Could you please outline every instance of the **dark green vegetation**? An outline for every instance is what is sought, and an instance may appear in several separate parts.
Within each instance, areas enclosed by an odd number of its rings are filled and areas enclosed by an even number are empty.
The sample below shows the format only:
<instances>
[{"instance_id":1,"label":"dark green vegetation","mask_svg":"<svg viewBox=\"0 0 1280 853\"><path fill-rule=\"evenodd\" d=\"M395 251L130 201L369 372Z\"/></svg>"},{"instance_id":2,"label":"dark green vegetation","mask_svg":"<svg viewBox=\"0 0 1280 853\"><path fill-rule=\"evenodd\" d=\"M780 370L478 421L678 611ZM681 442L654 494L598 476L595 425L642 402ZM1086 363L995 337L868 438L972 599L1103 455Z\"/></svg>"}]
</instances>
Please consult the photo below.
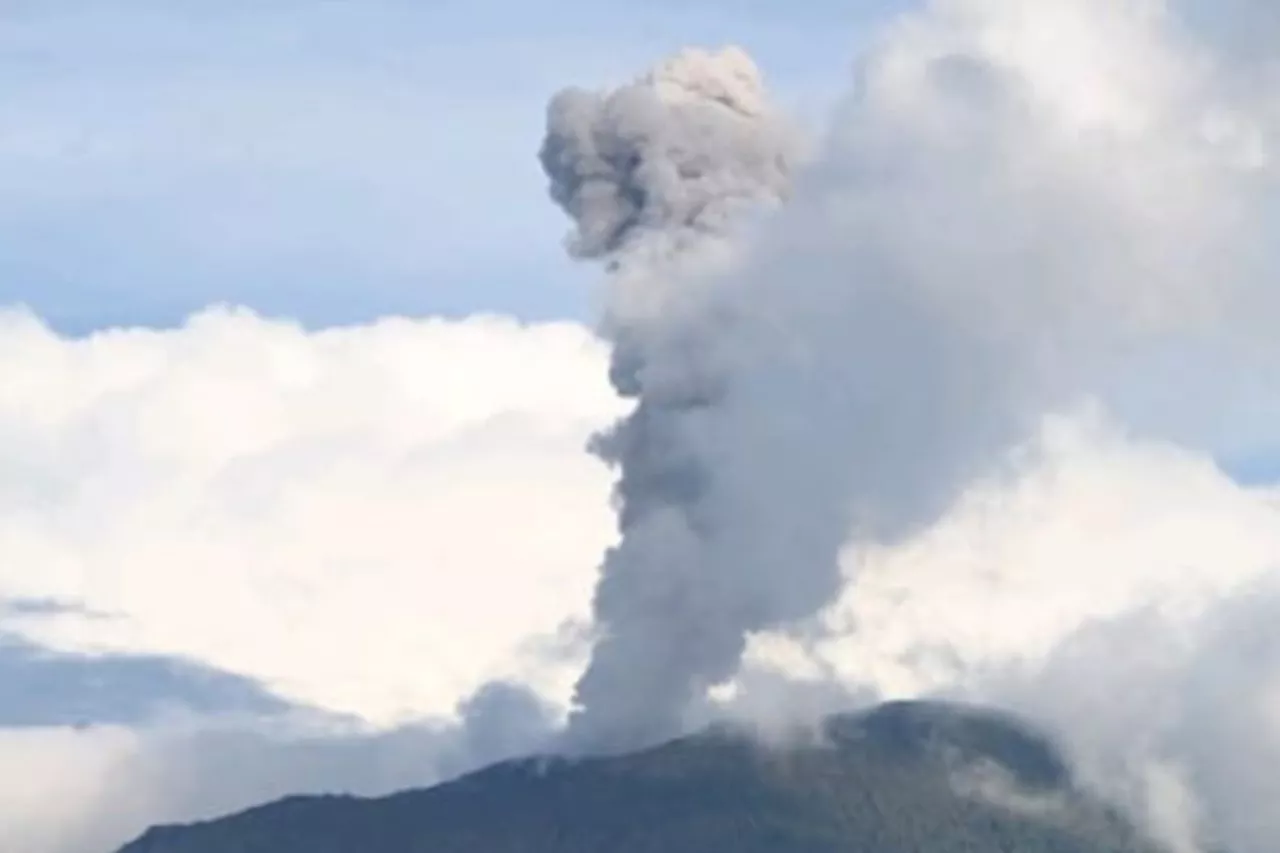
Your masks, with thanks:
<instances>
[{"instance_id":1,"label":"dark green vegetation","mask_svg":"<svg viewBox=\"0 0 1280 853\"><path fill-rule=\"evenodd\" d=\"M941 704L897 703L863 714L830 718L823 740L780 748L765 747L727 732L709 732L635 754L579 761L529 760L502 764L435 788L370 800L345 797L296 797L206 824L152 829L120 853L809 853L1115 853L1150 850L1117 815L1072 788L1067 771L1051 745L1015 721L989 712Z\"/></svg>"}]
</instances>

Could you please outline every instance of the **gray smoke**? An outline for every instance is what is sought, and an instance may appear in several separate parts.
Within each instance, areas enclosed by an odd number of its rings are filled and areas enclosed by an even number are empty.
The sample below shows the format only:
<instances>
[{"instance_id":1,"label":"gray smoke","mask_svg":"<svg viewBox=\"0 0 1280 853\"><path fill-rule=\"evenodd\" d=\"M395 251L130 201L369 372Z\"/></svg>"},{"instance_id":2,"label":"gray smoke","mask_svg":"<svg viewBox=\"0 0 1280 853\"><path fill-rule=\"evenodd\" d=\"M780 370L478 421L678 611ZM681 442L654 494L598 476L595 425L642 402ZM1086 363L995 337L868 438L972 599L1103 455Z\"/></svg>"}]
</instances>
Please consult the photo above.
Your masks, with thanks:
<instances>
[{"instance_id":1,"label":"gray smoke","mask_svg":"<svg viewBox=\"0 0 1280 853\"><path fill-rule=\"evenodd\" d=\"M625 748L678 731L681 714L706 680L727 677L741 652L741 631L701 630L722 621L720 597L698 584L701 505L709 470L686 430L723 402L723 377L695 327L689 336L671 328L661 308L645 323L615 301L605 324L614 344L611 380L622 396L639 398L634 414L597 440L595 451L622 471L617 493L623 544L608 555L596 602L597 621L607 632L597 645L592 666L579 683L576 698L582 709L570 727L580 746ZM617 276L638 278L641 287L651 287L654 274L678 275L680 262L711 240L724 239L749 208L778 201L786 194L792 153L789 133L768 105L758 69L742 50L731 47L715 53L687 49L633 83L608 93L566 89L551 100L541 160L551 182L551 194L578 225L569 250L580 257L606 257ZM669 345L683 352L676 372L660 378L652 355Z\"/></svg>"},{"instance_id":2,"label":"gray smoke","mask_svg":"<svg viewBox=\"0 0 1280 853\"><path fill-rule=\"evenodd\" d=\"M837 556L848 541L893 542L934 521L975 477L994 471L1050 412L1094 391L1135 353L1200 337L1221 341L1226 317L1256 317L1275 306L1240 308L1256 289L1243 285L1248 200L1239 190L1253 166L1199 131L1215 108L1198 82L1159 78L1173 42L1133 9L1061 1L1059 13L1081 17L1080 32L1116 43L1067 45L1086 61L1099 48L1152 65L1116 80L1132 103L1101 111L1061 86L1058 66L1001 54L985 27L1037 23L1001 0L974 0L920 15L862 63L856 86L816 159L791 173L761 164L786 163L790 135L770 110L742 53L687 54L614 94L560 94L552 104L543 156L555 198L576 222L575 253L609 260L614 273L603 331L614 345L613 382L637 407L595 447L620 473L617 495L621 540L605 559L594 605L599 637L578 689L569 740L580 749L621 749L678 732L706 701L708 690L733 678L751 634L796 625L823 609L843 584Z\"/></svg>"},{"instance_id":3,"label":"gray smoke","mask_svg":"<svg viewBox=\"0 0 1280 853\"><path fill-rule=\"evenodd\" d=\"M600 637L577 692L569 739L582 749L622 749L678 733L712 687L733 677L750 634L808 618L834 597L842 583L836 556L855 524L867 535L895 536L934 516L975 471L1021 435L1034 395L1011 349L1022 344L968 329L956 312L985 309L931 289L974 290L994 273L1015 281L1020 270L996 271L975 249L986 234L1005 229L1016 238L1023 210L1001 203L992 156L973 139L974 155L961 174L935 168L919 141L872 114L851 144L841 140L803 178L798 197L752 232L752 248L710 273L701 262L706 248L731 239L753 203L764 209L784 195L778 163L789 135L766 107L757 76L741 52L685 54L634 84L609 95L561 94L552 103L544 154L555 197L577 221L579 252L615 260L613 290L604 329L614 344L612 380L621 394L638 399L634 412L596 442L595 451L617 467L621 543L607 555L594 604ZM937 201L955 193L991 197L947 243L934 237L931 258L911 247ZM983 65L950 61L939 68L939 86L984 108L1000 97ZM1023 252L1040 253L1048 269L1068 263L1071 247L1029 232ZM721 77L735 81L741 110L726 105Z\"/></svg>"},{"instance_id":4,"label":"gray smoke","mask_svg":"<svg viewBox=\"0 0 1280 853\"><path fill-rule=\"evenodd\" d=\"M745 205L782 196L788 184L790 153L786 130L772 118L758 70L747 54L735 47L712 53L689 49L659 65L638 81L605 94L571 87L555 95L548 108L547 133L539 156L551 183L552 196L574 220L578 229L568 245L574 256L619 261L646 248L669 253L696 242L702 234L722 234Z\"/></svg>"}]
</instances>

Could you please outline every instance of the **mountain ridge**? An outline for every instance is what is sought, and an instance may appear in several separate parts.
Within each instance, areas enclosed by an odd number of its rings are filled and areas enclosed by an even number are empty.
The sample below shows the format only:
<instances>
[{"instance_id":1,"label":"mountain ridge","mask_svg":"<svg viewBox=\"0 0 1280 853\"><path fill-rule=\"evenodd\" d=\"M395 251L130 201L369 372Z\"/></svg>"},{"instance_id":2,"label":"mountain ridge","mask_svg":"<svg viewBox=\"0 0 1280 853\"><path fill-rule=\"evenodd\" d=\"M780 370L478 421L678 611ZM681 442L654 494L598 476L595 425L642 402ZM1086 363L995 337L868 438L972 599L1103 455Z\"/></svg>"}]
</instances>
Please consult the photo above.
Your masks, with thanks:
<instances>
[{"instance_id":1,"label":"mountain ridge","mask_svg":"<svg viewBox=\"0 0 1280 853\"><path fill-rule=\"evenodd\" d=\"M599 853L702 853L709 849L731 849L739 853L989 853L1153 853L1156 849L1116 812L1074 786L1067 765L1049 740L1007 713L953 704L904 702L826 718L814 738L773 746L721 726L630 754L584 758L533 757L501 763L433 787L377 798L331 795L291 797L208 822L154 827L118 853Z\"/></svg>"}]
</instances>

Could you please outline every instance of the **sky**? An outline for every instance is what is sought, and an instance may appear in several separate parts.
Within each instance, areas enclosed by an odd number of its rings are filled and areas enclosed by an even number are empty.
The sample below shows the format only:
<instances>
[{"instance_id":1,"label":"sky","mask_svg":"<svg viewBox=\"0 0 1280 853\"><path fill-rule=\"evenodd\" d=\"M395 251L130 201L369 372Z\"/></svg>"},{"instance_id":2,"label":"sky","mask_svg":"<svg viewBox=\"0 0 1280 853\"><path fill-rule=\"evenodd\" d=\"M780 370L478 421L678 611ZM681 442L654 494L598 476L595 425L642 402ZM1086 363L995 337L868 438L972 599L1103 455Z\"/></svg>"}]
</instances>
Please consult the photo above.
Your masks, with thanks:
<instances>
[{"instance_id":1,"label":"sky","mask_svg":"<svg viewBox=\"0 0 1280 853\"><path fill-rule=\"evenodd\" d=\"M322 326L396 313L461 315L490 310L534 318L587 316L583 273L572 268L559 248L564 222L545 201L545 184L534 155L546 98L568 80L615 81L686 42L743 42L774 69L778 85L819 98L836 87L858 32L859 12L816 4L799 15L762 4L643 4L565 0L536 10L505 2L415 4L402 0L229 3L68 0L59 4L7 3L0 39L9 120L0 134L0 192L5 197L0 302L27 304L56 327L78 333L107 325L170 325L209 303L228 302Z\"/></svg>"},{"instance_id":2,"label":"sky","mask_svg":"<svg viewBox=\"0 0 1280 853\"><path fill-rule=\"evenodd\" d=\"M549 97L564 86L615 87L684 45L745 46L793 125L819 138L850 93L856 60L884 40L906 65L940 32L897 24L926 3L731 0L411 2L407 0L13 0L0 11L0 532L0 763L28 771L0 783L0 848L40 853L107 853L152 822L203 818L299 790L377 793L432 782L537 745L563 718L595 637L592 603L601 555L618 540L613 472L586 447L631 406L609 383L610 342L593 328L609 296L600 268L566 256L570 219L552 203L537 156ZM1280 364L1266 343L1244 357L1209 348L1147 348L1104 378L1088 405L1050 416L1009 472L974 481L938 522L893 545L848 541L839 561L842 594L804 624L753 635L734 695L758 723L805 703L769 688L782 673L812 687L816 704L862 692L879 697L968 688L1061 723L1039 700L1080 667L1121 679L1086 652L1099 636L1214 637L1187 651L1185 669L1155 672L1125 657L1153 703L1186 712L1170 730L1221 709L1183 708L1232 647L1218 623L1249 623L1279 560ZM939 0L928 13L1006 59L1035 86L1091 118L1162 100L1194 63L1176 38L1144 40L1156 0L1122 0L1134 16L1109 19L1095 0L1050 0L1044 9L1081 11L1080 44L1130 47L1112 67L1064 50L1019 51L1007 33L1036 33L1036 15L1003 0ZM1258 2L1186 7L1195 32L1242 64L1267 53L1258 36L1280 23ZM1204 214L1138 170L1126 174L1137 212ZM972 139L944 124L935 153L944 163ZM1232 690L1280 660L1253 647ZM930 241L929 227L889 207L883 221ZM1063 726L1083 747L1108 750L1110 733ZM1101 720L1101 687L1071 705ZM844 263L843 237L823 232L830 263ZM948 182L925 202L954 203ZM909 388L909 368L885 387Z\"/></svg>"}]
</instances>

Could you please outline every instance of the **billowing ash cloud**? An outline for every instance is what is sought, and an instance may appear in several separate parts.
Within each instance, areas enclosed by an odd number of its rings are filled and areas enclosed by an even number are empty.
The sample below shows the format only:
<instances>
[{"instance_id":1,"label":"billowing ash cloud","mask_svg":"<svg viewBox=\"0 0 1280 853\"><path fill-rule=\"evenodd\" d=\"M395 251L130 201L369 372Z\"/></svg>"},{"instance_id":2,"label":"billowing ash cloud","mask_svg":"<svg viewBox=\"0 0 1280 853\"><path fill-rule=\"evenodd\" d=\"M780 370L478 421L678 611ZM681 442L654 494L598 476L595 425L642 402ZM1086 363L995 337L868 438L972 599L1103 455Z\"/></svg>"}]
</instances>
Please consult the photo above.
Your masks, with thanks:
<instances>
[{"instance_id":1,"label":"billowing ash cloud","mask_svg":"<svg viewBox=\"0 0 1280 853\"><path fill-rule=\"evenodd\" d=\"M688 49L658 66L635 82L605 94L571 87L555 95L548 108L547 132L539 157L551 181L552 196L576 222L577 230L568 246L577 257L623 259L649 240L669 251L687 246L701 235L722 233L745 205L783 195L788 184L790 160L789 133L773 118L759 71L749 56L737 47L715 52Z\"/></svg>"},{"instance_id":2,"label":"billowing ash cloud","mask_svg":"<svg viewBox=\"0 0 1280 853\"><path fill-rule=\"evenodd\" d=\"M731 110L722 84L672 85L669 78L752 80L739 53L690 54L614 94L562 94L553 101L543 156L556 198L577 223L576 254L610 259L615 272L604 330L614 345L612 381L637 407L595 446L617 469L621 542L607 554L594 604L599 635L591 662L578 684L570 740L584 748L620 748L677 731L714 686L732 678L751 635L805 621L833 600L843 583L837 557L847 540L892 543L934 521L977 476L996 470L1048 412L1099 392L1139 353L1208 344L1229 348L1245 323L1274 309L1258 284L1248 184L1267 175L1255 151L1266 130L1210 65L1191 61L1169 19L1139 4L1052 0L1027 16L1005 0L964 0L907 17L859 67L857 84L816 159L792 175L754 166L773 162L789 136L769 109ZM727 242L746 211L785 196L716 269L702 264L703 247ZM691 112L742 131L691 133Z\"/></svg>"},{"instance_id":3,"label":"billowing ash cloud","mask_svg":"<svg viewBox=\"0 0 1280 853\"><path fill-rule=\"evenodd\" d=\"M727 678L740 652L741 632L722 623L721 596L694 586L703 561L698 515L706 493L708 468L686 431L700 418L723 405L722 372L695 333L674 343L689 359L663 380L654 375L654 336L670 334L662 305L645 322L616 297L605 320L614 344L611 379L622 396L640 398L632 415L596 441L595 450L623 472L617 491L623 540L610 554L595 606L604 631L594 661L577 686L581 710L570 729L579 746L618 748L658 738L679 728L679 715L695 694L698 677ZM686 50L632 83L606 94L567 88L552 99L540 158L551 181L551 194L577 224L569 249L580 257L607 258L618 277L649 288L658 271L678 275L680 262L709 240L726 238L740 217L754 205L773 203L785 196L790 176L790 135L767 102L760 73L742 49L727 48L718 52Z\"/></svg>"}]
</instances>

